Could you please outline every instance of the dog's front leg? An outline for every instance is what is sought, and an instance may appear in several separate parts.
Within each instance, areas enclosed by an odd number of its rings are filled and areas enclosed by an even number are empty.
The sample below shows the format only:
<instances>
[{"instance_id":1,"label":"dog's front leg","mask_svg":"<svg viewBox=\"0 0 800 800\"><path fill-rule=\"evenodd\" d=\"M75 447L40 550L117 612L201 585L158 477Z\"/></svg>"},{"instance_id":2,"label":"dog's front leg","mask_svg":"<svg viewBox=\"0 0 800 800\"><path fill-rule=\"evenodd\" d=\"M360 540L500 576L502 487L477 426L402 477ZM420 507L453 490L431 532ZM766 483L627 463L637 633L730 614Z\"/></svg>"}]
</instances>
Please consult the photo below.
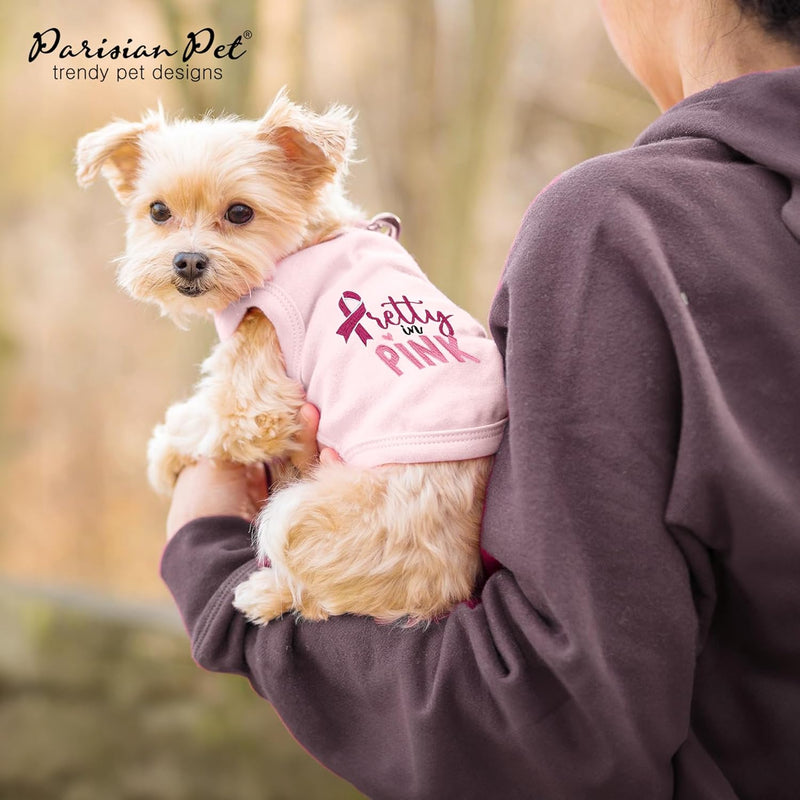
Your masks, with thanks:
<instances>
[{"instance_id":1,"label":"dog's front leg","mask_svg":"<svg viewBox=\"0 0 800 800\"><path fill-rule=\"evenodd\" d=\"M232 337L218 344L203 364L203 376L194 395L186 401L174 405L168 410L164 424L155 429L148 451L148 474L151 484L161 493L170 493L180 469L202 457L217 458L243 463L257 463L283 458L297 449L297 436L300 430L297 414L305 399L302 385L286 375L274 327L260 312L250 311Z\"/></svg>"}]
</instances>

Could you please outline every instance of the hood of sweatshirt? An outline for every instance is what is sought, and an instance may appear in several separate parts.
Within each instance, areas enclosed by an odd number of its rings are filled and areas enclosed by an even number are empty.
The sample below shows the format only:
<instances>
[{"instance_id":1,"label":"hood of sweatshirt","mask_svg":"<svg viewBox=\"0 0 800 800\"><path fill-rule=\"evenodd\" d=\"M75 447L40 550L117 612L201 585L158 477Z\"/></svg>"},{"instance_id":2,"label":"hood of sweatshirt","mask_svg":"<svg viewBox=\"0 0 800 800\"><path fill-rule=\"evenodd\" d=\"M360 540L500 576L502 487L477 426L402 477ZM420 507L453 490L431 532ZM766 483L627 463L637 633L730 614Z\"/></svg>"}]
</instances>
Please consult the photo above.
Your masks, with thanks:
<instances>
[{"instance_id":1,"label":"hood of sweatshirt","mask_svg":"<svg viewBox=\"0 0 800 800\"><path fill-rule=\"evenodd\" d=\"M788 199L782 209L783 222L796 238L800 239L800 66L771 72L754 73L723 83L689 97L666 112L637 138L636 145L642 145L679 137L709 138L721 142L750 161L784 177L790 189Z\"/></svg>"}]
</instances>

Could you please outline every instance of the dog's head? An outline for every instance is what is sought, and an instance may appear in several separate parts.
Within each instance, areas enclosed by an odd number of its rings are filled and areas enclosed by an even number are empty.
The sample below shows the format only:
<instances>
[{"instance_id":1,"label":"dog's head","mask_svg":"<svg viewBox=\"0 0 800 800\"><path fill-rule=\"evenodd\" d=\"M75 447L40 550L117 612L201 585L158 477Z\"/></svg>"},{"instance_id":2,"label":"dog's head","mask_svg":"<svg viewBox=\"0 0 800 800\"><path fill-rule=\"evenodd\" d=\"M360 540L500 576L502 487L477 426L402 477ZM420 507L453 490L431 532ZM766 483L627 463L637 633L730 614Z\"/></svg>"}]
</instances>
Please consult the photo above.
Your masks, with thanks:
<instances>
[{"instance_id":1,"label":"dog's head","mask_svg":"<svg viewBox=\"0 0 800 800\"><path fill-rule=\"evenodd\" d=\"M163 311L180 320L188 313L219 310L269 278L277 260L309 243L316 227L321 227L337 195L343 200L340 177L345 173L353 146L351 117L346 109L336 106L320 116L294 104L281 92L261 120L250 121L231 118L167 121L162 110L148 113L140 122L117 121L80 139L77 150L77 178L84 187L102 173L125 209L128 222L126 252L120 260L118 283L136 298L157 302Z\"/></svg>"}]
</instances>

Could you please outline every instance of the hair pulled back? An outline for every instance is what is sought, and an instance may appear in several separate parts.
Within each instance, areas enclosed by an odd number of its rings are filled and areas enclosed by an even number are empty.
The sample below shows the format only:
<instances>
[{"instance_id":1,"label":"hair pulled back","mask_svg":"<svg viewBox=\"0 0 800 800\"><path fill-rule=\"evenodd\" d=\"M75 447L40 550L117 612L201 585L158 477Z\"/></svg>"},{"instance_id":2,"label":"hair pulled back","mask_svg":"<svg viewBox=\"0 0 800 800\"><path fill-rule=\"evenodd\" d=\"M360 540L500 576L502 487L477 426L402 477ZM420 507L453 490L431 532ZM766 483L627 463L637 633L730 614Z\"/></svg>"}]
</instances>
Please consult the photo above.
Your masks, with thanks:
<instances>
[{"instance_id":1,"label":"hair pulled back","mask_svg":"<svg viewBox=\"0 0 800 800\"><path fill-rule=\"evenodd\" d=\"M743 13L758 19L765 30L784 39L791 41L800 47L800 0L735 0Z\"/></svg>"}]
</instances>

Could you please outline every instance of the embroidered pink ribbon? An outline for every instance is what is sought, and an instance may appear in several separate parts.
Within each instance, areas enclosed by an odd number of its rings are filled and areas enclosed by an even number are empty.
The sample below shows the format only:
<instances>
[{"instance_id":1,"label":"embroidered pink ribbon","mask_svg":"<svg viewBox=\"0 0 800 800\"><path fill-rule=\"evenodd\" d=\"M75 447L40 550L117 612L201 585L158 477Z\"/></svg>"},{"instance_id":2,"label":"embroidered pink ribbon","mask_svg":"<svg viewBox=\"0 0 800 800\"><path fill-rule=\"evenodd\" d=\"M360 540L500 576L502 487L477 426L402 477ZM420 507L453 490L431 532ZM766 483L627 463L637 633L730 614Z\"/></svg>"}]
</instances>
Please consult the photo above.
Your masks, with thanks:
<instances>
[{"instance_id":1,"label":"embroidered pink ribbon","mask_svg":"<svg viewBox=\"0 0 800 800\"><path fill-rule=\"evenodd\" d=\"M365 346L368 340L373 338L360 322L366 313L366 309L361 297L357 293L349 291L345 291L342 295L338 304L341 311L346 318L344 323L337 329L336 333L343 336L346 343L349 339L350 335L355 331ZM354 311L350 311L345 300L353 300L359 303L358 307Z\"/></svg>"}]
</instances>

